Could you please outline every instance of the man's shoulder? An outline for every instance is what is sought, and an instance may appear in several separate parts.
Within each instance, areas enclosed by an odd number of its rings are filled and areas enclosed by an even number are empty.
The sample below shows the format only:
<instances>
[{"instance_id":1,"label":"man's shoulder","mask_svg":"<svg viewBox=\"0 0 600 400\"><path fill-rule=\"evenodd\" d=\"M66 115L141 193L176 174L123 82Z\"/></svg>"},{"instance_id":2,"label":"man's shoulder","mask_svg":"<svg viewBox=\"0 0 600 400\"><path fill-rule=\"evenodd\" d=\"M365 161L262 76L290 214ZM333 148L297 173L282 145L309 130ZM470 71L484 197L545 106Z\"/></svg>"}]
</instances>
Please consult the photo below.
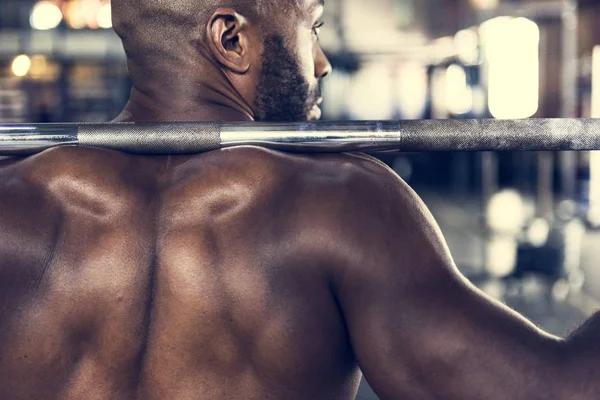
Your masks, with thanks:
<instances>
[{"instance_id":1,"label":"man's shoulder","mask_svg":"<svg viewBox=\"0 0 600 400\"><path fill-rule=\"evenodd\" d=\"M372 202L368 195L375 195L392 187L399 188L407 187L392 169L374 157L359 153L294 153L278 151L256 146L240 146L180 159L174 158L171 164L172 180L176 187L189 189L195 187L203 191L228 187L244 188L250 194L260 193L262 198L271 195L299 201L319 199L341 200L361 199Z\"/></svg>"},{"instance_id":2,"label":"man's shoulder","mask_svg":"<svg viewBox=\"0 0 600 400\"><path fill-rule=\"evenodd\" d=\"M85 174L94 171L99 175L112 169L124 168L127 163L127 155L114 151L99 149L69 146L52 148L28 157L14 157L9 159L5 159L0 165L0 173L4 179L8 175L34 181L38 178L44 177L43 182L54 176Z\"/></svg>"},{"instance_id":3,"label":"man's shoulder","mask_svg":"<svg viewBox=\"0 0 600 400\"><path fill-rule=\"evenodd\" d=\"M327 228L339 223L342 215L351 216L360 213L370 214L368 209L389 204L390 196L384 194L402 186L400 179L391 169L377 159L361 154L327 153L315 154L282 152L254 146L238 146L189 157L173 157L169 167L169 187L164 196L164 205L168 211L183 212L190 221L190 209L204 212L218 210L226 214L233 210L242 218L275 218L283 225L299 229L304 226L312 229L318 226Z\"/></svg>"},{"instance_id":4,"label":"man's shoulder","mask_svg":"<svg viewBox=\"0 0 600 400\"><path fill-rule=\"evenodd\" d=\"M319 184L333 188L340 188L368 184L384 184L398 181L398 176L386 164L371 156L361 153L290 153L253 146L241 146L221 151L221 155L227 154L226 158L230 161L232 160L240 166L255 167L260 173L276 175L284 179L302 180L307 183ZM215 152L216 157L220 156Z\"/></svg>"},{"instance_id":5,"label":"man's shoulder","mask_svg":"<svg viewBox=\"0 0 600 400\"><path fill-rule=\"evenodd\" d=\"M116 208L127 201L135 201L142 196L139 189L150 187L153 179L152 174L155 163L140 157L134 157L119 152L99 149L72 147L57 147L29 157L17 158L0 163L0 199L9 197L16 198L32 198L42 206L49 203L64 206L75 202L94 208L98 203L114 204Z\"/></svg>"},{"instance_id":6,"label":"man's shoulder","mask_svg":"<svg viewBox=\"0 0 600 400\"><path fill-rule=\"evenodd\" d=\"M343 212L354 214L365 211L369 215L368 209L372 207L395 207L398 201L412 201L414 194L408 185L387 165L374 157L360 153L316 153L306 154L288 153L253 147L234 149L237 160L244 158L249 165L260 166L256 170L263 182L257 189L279 196L297 205L299 212L305 211L317 215L335 215Z\"/></svg>"},{"instance_id":7,"label":"man's shoulder","mask_svg":"<svg viewBox=\"0 0 600 400\"><path fill-rule=\"evenodd\" d=\"M334 153L307 154L301 153L287 153L254 146L241 146L192 156L156 157L134 156L119 152L93 148L63 147L51 149L34 156L0 163L0 195L7 192L9 183L13 192L18 187L27 191L39 189L64 191L64 187L77 188L85 187L106 197L112 193L122 199L153 187L157 190L166 184L189 193L196 188L203 193L226 186L245 187L250 190L268 195L289 192L288 196L315 197L322 198L370 201L365 196L403 185L399 177L388 167L377 159L364 154Z\"/></svg>"}]
</instances>

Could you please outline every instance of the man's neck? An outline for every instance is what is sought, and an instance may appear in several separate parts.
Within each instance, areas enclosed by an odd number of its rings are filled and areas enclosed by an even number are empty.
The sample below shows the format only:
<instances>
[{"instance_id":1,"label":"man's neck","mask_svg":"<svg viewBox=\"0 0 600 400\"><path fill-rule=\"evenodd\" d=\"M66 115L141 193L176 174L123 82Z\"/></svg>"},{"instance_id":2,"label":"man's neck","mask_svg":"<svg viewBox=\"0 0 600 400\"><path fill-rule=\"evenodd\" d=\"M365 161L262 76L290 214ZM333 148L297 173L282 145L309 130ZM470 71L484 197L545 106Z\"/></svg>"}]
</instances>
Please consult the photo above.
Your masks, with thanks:
<instances>
[{"instance_id":1,"label":"man's neck","mask_svg":"<svg viewBox=\"0 0 600 400\"><path fill-rule=\"evenodd\" d=\"M217 90L207 85L198 85L198 93L189 94L189 87L184 91L171 90L167 91L155 88L151 90L140 90L134 86L131 92L130 98L120 115L115 118L112 122L148 122L175 121L179 122L192 121L253 121L254 117L252 110L233 90ZM171 89L175 86L165 86Z\"/></svg>"}]
</instances>

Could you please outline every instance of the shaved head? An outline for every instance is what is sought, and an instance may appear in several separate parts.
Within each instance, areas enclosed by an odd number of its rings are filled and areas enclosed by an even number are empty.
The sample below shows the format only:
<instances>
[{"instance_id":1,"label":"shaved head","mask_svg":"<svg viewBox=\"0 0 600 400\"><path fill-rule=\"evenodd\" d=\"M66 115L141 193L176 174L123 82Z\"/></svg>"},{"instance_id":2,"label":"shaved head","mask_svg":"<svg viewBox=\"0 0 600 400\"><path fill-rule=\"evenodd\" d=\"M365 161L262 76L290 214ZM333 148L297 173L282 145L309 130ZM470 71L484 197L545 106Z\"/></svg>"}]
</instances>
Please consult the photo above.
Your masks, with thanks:
<instances>
[{"instance_id":1,"label":"shaved head","mask_svg":"<svg viewBox=\"0 0 600 400\"><path fill-rule=\"evenodd\" d=\"M148 58L151 63L158 62L165 58L172 58L176 50L204 39L206 24L214 11L222 7L232 8L249 20L259 24L275 14L278 10L285 9L286 13L290 11L294 12L298 10L297 1L293 0L112 0L112 15L114 29L121 38L128 56L137 60L141 57Z\"/></svg>"},{"instance_id":2,"label":"shaved head","mask_svg":"<svg viewBox=\"0 0 600 400\"><path fill-rule=\"evenodd\" d=\"M112 0L113 27L122 40L133 85L129 106L150 116L146 120L158 119L157 113L165 114L163 118L215 118L207 114L191 117L200 105L233 109L251 119L282 119L287 118L302 119L315 107L319 97L318 82L327 72L330 67L318 43L318 19L322 14L322 0ZM286 92L279 86L288 85Z\"/></svg>"}]
</instances>

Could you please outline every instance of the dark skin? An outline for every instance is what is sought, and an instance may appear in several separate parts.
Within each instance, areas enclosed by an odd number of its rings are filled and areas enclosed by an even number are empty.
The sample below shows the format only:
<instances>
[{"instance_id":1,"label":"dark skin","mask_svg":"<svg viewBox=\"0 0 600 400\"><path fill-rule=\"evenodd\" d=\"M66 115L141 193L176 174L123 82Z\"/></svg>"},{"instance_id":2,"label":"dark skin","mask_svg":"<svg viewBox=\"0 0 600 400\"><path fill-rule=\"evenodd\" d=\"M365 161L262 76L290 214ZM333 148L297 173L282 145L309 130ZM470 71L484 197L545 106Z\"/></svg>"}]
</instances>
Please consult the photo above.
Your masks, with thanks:
<instances>
[{"instance_id":1,"label":"dark skin","mask_svg":"<svg viewBox=\"0 0 600 400\"><path fill-rule=\"evenodd\" d=\"M364 155L292 155L251 147L241 147L192 156L146 157L95 149L61 148L23 159L0 160L0 399L351 399L356 394L361 370L381 399L597 399L600 388L600 321L597 316L568 339L554 338L475 289L458 273L436 223L416 194L387 167ZM242 52L222 35L214 47L243 67L238 71L220 63L228 87L219 92L223 96L253 92L244 77L253 67L246 57L259 59L250 45ZM253 102L243 96L199 103L193 118L209 116L223 120L250 119L255 112ZM167 113L149 99L141 102L135 88L123 120L158 120ZM312 45L313 72L306 80L319 80L326 64L315 40ZM186 100L174 99L170 106L174 115L186 116L197 95ZM226 103L244 105L220 113ZM301 28L289 30L288 44ZM319 9L309 23L317 23Z\"/></svg>"}]
</instances>

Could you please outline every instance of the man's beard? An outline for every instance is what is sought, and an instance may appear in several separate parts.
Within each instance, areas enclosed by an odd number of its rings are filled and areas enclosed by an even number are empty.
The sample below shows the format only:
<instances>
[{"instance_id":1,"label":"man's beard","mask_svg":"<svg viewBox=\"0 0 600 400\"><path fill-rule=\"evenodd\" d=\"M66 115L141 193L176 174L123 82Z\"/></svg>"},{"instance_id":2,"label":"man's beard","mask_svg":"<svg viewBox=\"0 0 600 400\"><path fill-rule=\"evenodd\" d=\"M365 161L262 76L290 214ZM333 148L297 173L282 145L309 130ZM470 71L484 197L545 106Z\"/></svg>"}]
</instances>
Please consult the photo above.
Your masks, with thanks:
<instances>
[{"instance_id":1,"label":"man's beard","mask_svg":"<svg viewBox=\"0 0 600 400\"><path fill-rule=\"evenodd\" d=\"M290 51L285 47L283 38L279 36L269 36L264 40L263 63L257 88L256 104L257 108L256 121L282 122L305 121L321 96L320 86L312 90L309 84L301 74L299 63Z\"/></svg>"}]
</instances>

